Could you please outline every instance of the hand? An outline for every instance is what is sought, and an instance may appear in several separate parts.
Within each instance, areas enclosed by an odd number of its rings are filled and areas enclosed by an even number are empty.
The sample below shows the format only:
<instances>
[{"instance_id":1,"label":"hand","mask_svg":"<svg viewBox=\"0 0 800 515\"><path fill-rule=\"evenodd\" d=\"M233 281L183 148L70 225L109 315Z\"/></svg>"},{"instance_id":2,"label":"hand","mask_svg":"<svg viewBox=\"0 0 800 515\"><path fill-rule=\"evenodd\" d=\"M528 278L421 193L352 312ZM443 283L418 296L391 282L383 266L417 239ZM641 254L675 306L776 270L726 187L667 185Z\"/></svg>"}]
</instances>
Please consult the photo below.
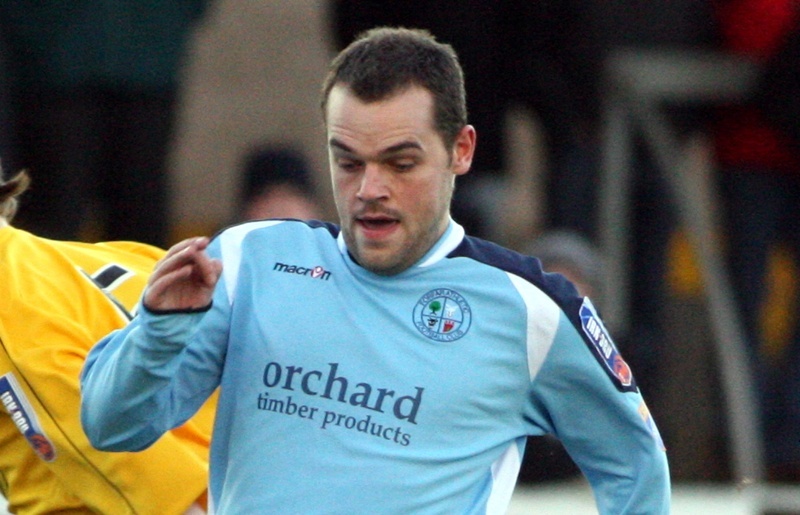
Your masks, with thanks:
<instances>
[{"instance_id":1,"label":"hand","mask_svg":"<svg viewBox=\"0 0 800 515\"><path fill-rule=\"evenodd\" d=\"M156 265L144 293L143 304L147 309L155 311L200 309L210 305L215 286L222 272L222 263L218 260L209 258L205 251L209 243L209 239L205 237L185 239L171 247L166 255Z\"/></svg>"}]
</instances>

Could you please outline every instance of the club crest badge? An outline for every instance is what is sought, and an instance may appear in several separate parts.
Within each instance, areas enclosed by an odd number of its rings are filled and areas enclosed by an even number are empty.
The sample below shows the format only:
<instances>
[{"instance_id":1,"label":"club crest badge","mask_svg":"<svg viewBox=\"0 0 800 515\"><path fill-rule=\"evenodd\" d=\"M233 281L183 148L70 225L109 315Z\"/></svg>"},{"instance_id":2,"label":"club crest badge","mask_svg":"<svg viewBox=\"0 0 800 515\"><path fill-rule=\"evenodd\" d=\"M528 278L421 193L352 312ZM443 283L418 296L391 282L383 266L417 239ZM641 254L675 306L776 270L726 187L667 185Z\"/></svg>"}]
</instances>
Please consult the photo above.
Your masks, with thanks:
<instances>
[{"instance_id":1,"label":"club crest badge","mask_svg":"<svg viewBox=\"0 0 800 515\"><path fill-rule=\"evenodd\" d=\"M426 337L433 340L443 342L451 342L459 339L467 333L471 325L472 313L469 305L462 295L453 290L445 288L438 288L430 291L421 297L414 307L413 320L415 327Z\"/></svg>"}]
</instances>

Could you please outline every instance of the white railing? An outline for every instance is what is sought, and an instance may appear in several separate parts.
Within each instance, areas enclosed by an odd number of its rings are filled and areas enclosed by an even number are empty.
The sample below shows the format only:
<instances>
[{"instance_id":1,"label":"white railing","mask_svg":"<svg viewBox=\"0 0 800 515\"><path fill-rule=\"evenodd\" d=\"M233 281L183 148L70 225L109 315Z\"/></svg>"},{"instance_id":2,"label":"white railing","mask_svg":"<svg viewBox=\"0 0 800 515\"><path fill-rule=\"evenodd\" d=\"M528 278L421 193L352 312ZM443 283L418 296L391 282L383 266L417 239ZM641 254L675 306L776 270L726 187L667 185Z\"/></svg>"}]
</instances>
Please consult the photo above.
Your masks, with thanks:
<instances>
[{"instance_id":1,"label":"white railing","mask_svg":"<svg viewBox=\"0 0 800 515\"><path fill-rule=\"evenodd\" d=\"M607 262L604 278L605 315L611 325L623 334L628 330L629 274L630 265L627 241L631 214L629 208L631 190L633 137L640 135L663 177L682 224L698 257L707 302L729 428L733 474L739 485L763 482L764 477L763 453L756 391L750 369L743 329L737 316L732 293L718 243L720 231L715 226L714 213L717 202L711 189L697 187L697 179L690 165L691 153L663 111L671 104L706 106L743 99L758 77L758 69L748 62L716 53L693 51L662 51L622 50L611 55L606 65L607 81L605 95L602 174L599 206L601 247Z\"/></svg>"}]
</instances>

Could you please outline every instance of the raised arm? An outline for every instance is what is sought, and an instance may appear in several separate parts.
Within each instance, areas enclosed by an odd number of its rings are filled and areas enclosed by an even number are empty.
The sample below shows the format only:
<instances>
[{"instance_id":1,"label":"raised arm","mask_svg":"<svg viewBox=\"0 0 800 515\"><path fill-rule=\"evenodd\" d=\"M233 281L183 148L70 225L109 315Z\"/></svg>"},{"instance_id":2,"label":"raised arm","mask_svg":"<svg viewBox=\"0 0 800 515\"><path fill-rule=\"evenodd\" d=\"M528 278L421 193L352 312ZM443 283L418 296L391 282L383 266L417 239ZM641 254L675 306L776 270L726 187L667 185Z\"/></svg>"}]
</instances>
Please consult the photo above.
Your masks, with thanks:
<instances>
[{"instance_id":1,"label":"raised arm","mask_svg":"<svg viewBox=\"0 0 800 515\"><path fill-rule=\"evenodd\" d=\"M111 334L99 342L89 353L81 374L82 397L81 416L83 427L92 444L99 449L118 451L137 451L148 447L164 433L187 420L218 385L227 335L228 302L211 302L215 295L224 295L224 289L215 289L222 271L221 262L208 256L209 239L195 238L177 243L156 266L143 296L143 309L127 327Z\"/></svg>"}]
</instances>

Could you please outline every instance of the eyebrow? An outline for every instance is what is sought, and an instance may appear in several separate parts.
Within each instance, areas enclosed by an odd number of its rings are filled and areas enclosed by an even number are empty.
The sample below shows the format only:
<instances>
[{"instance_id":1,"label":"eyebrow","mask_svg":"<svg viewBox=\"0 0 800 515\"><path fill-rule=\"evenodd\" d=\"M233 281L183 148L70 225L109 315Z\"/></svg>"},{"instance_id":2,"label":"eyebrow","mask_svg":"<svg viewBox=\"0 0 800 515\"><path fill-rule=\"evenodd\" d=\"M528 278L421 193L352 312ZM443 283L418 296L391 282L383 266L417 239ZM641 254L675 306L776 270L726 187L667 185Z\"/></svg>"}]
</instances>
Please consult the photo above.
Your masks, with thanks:
<instances>
[{"instance_id":1,"label":"eyebrow","mask_svg":"<svg viewBox=\"0 0 800 515\"><path fill-rule=\"evenodd\" d=\"M389 155L409 149L415 149L422 150L422 146L416 141L404 141L386 148L379 153L380 156L384 156ZM329 146L350 154L356 154L356 152L350 147L336 138L331 138L329 141Z\"/></svg>"}]
</instances>

